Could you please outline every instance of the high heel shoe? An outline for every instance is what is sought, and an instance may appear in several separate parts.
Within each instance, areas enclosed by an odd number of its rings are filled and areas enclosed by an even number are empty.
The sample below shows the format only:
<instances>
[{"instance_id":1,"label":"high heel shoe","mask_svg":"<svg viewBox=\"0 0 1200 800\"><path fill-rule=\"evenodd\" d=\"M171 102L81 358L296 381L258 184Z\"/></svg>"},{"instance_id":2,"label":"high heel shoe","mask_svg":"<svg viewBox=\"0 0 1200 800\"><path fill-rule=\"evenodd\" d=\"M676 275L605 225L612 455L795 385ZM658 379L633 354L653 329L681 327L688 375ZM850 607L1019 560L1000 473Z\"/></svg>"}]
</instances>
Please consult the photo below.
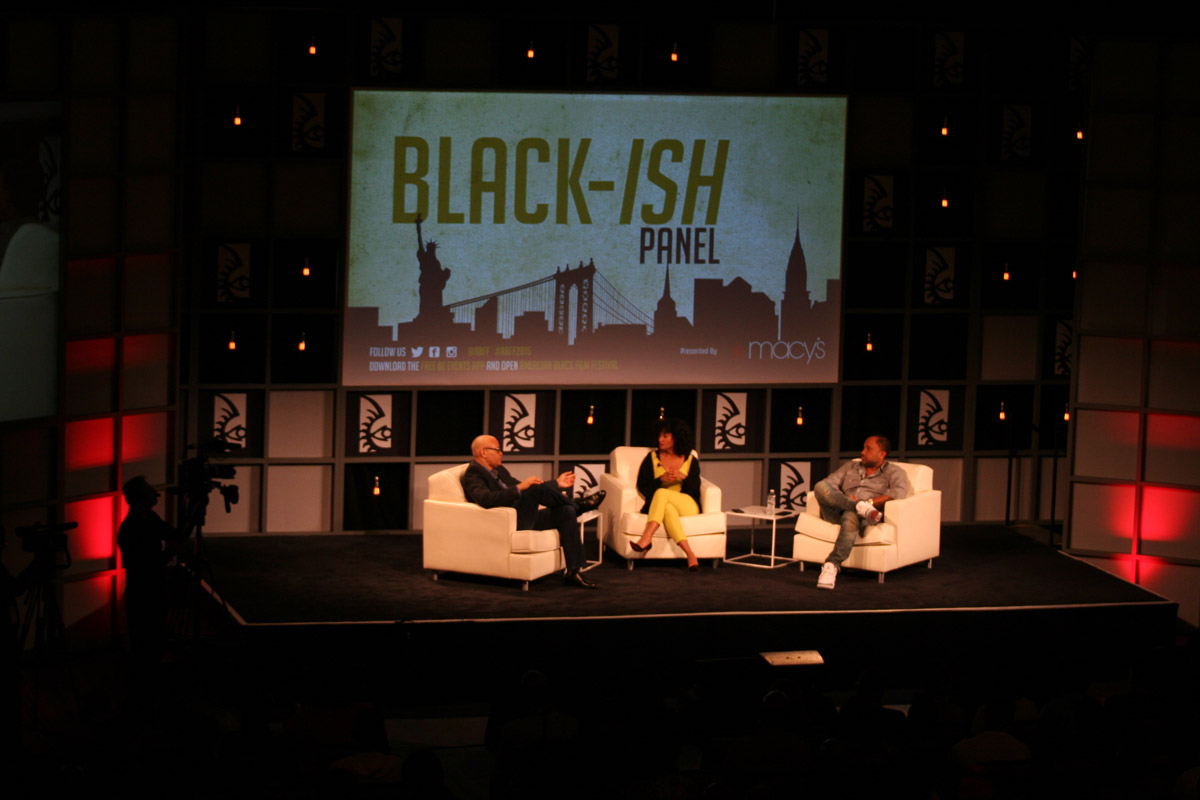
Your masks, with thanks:
<instances>
[{"instance_id":1,"label":"high heel shoe","mask_svg":"<svg viewBox=\"0 0 1200 800\"><path fill-rule=\"evenodd\" d=\"M699 562L695 564L689 564L687 568L689 572L695 573L700 571L700 567Z\"/></svg>"},{"instance_id":2,"label":"high heel shoe","mask_svg":"<svg viewBox=\"0 0 1200 800\"><path fill-rule=\"evenodd\" d=\"M653 544L651 543L644 546L640 546L636 541L630 543L631 548L636 552L642 553L649 552L652 548Z\"/></svg>"}]
</instances>

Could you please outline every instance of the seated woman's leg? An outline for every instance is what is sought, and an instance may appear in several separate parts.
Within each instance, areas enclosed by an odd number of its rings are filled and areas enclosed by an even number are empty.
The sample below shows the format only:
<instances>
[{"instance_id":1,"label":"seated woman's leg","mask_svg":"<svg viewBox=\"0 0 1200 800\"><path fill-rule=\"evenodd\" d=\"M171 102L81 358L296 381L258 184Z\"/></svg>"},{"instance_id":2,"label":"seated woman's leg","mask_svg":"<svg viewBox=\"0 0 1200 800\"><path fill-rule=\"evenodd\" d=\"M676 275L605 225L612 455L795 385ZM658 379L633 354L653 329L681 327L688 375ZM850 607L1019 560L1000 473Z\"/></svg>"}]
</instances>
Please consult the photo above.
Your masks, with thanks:
<instances>
[{"instance_id":1,"label":"seated woman's leg","mask_svg":"<svg viewBox=\"0 0 1200 800\"><path fill-rule=\"evenodd\" d=\"M660 494L665 496L663 500L664 506L662 523L671 539L678 544L686 540L681 517L699 514L699 508L693 499L689 496L680 492L665 492L661 491L656 494L656 500Z\"/></svg>"},{"instance_id":2,"label":"seated woman's leg","mask_svg":"<svg viewBox=\"0 0 1200 800\"><path fill-rule=\"evenodd\" d=\"M659 490L652 499L650 507L647 512L647 523L641 536L638 541L632 545L635 551L642 552L650 549L653 536L663 521L664 506L657 502L657 496L663 493Z\"/></svg>"},{"instance_id":3,"label":"seated woman's leg","mask_svg":"<svg viewBox=\"0 0 1200 800\"><path fill-rule=\"evenodd\" d=\"M658 521L648 520L647 524L641 536L638 541L632 544L633 549L639 552L642 552L650 549L653 536L660 525Z\"/></svg>"},{"instance_id":4,"label":"seated woman's leg","mask_svg":"<svg viewBox=\"0 0 1200 800\"><path fill-rule=\"evenodd\" d=\"M665 507L663 525L668 535L685 553L689 569L698 568L698 559L687 540L680 517L689 514L685 513L687 504L670 501ZM690 502L691 507L695 508L695 503L686 495L677 495ZM680 506L685 506L681 512Z\"/></svg>"},{"instance_id":5,"label":"seated woman's leg","mask_svg":"<svg viewBox=\"0 0 1200 800\"><path fill-rule=\"evenodd\" d=\"M647 524L639 540L633 546L636 551L640 552L650 549L653 536L659 526L663 523L666 506L666 495L674 493L659 489L652 495L650 505L647 511Z\"/></svg>"},{"instance_id":6,"label":"seated woman's leg","mask_svg":"<svg viewBox=\"0 0 1200 800\"><path fill-rule=\"evenodd\" d=\"M693 498L681 492L660 489L653 495L647 514L648 520L646 529L634 548L640 552L649 548L654 533L661 524L672 540L677 543L687 556L689 567L697 566L698 561L686 539L680 517L698 514L700 510Z\"/></svg>"}]
</instances>

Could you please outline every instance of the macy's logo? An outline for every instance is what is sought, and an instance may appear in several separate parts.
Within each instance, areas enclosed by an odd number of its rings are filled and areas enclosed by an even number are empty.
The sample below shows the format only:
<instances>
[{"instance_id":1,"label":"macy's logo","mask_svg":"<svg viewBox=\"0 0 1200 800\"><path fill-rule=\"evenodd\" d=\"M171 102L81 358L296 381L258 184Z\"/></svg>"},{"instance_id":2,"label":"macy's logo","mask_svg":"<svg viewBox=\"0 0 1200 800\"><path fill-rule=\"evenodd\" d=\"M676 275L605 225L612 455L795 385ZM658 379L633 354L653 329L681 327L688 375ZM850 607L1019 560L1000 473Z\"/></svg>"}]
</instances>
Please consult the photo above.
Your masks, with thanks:
<instances>
[{"instance_id":1,"label":"macy's logo","mask_svg":"<svg viewBox=\"0 0 1200 800\"><path fill-rule=\"evenodd\" d=\"M808 364L814 359L824 359L826 355L825 346L822 338L818 337L811 347L804 341L754 341L748 342L748 359L756 359L803 360Z\"/></svg>"}]
</instances>

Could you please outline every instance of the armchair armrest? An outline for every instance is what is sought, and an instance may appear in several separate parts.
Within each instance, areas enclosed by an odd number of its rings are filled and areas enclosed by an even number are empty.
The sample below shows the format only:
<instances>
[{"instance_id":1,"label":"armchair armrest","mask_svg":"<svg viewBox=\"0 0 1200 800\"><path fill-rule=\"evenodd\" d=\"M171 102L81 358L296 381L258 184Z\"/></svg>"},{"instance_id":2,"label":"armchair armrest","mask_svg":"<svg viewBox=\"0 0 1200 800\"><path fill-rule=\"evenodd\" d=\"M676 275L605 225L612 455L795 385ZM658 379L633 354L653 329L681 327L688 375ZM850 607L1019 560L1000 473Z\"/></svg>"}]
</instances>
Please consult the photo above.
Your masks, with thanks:
<instances>
[{"instance_id":1,"label":"armchair armrest","mask_svg":"<svg viewBox=\"0 0 1200 800\"><path fill-rule=\"evenodd\" d=\"M899 500L892 500L887 502L883 509L885 520L895 525L898 531L904 528L915 527L932 524L940 524L940 504L941 492L936 490L924 492Z\"/></svg>"},{"instance_id":2,"label":"armchair armrest","mask_svg":"<svg viewBox=\"0 0 1200 800\"><path fill-rule=\"evenodd\" d=\"M472 503L426 499L423 506L425 528L423 538L424 568L429 569L441 569L490 574L497 574L493 569L473 568L488 564L507 563L511 550L511 536L516 527L516 509L509 507L486 509Z\"/></svg>"},{"instance_id":3,"label":"armchair armrest","mask_svg":"<svg viewBox=\"0 0 1200 800\"><path fill-rule=\"evenodd\" d=\"M900 500L889 501L884 508L885 521L893 525L896 532L896 543L901 563L911 563L940 555L940 528L941 490L931 490Z\"/></svg>"},{"instance_id":4,"label":"armchair armrest","mask_svg":"<svg viewBox=\"0 0 1200 800\"><path fill-rule=\"evenodd\" d=\"M601 487L606 491L606 496L601 506L601 511L605 518L606 527L608 531L616 531L625 512L640 512L641 500L635 486L631 483L623 480L615 474L606 472L601 475Z\"/></svg>"},{"instance_id":5,"label":"armchair armrest","mask_svg":"<svg viewBox=\"0 0 1200 800\"><path fill-rule=\"evenodd\" d=\"M707 479L701 476L701 486L700 491L701 507L701 511L705 513L718 512L722 511L722 492L721 488Z\"/></svg>"}]
</instances>

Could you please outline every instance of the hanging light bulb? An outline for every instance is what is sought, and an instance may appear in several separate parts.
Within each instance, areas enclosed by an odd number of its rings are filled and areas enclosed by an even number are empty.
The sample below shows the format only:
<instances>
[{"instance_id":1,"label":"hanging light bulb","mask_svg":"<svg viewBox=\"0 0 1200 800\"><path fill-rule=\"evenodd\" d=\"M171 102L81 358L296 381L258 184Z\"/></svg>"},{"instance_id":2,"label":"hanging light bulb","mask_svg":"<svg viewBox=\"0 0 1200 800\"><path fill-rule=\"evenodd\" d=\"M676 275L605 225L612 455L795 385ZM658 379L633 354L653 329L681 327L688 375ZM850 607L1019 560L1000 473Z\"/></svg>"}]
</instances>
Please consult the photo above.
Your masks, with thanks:
<instances>
[{"instance_id":1,"label":"hanging light bulb","mask_svg":"<svg viewBox=\"0 0 1200 800\"><path fill-rule=\"evenodd\" d=\"M676 62L679 60L677 44L676 42L673 42L672 51L670 55L670 59L672 62Z\"/></svg>"},{"instance_id":2,"label":"hanging light bulb","mask_svg":"<svg viewBox=\"0 0 1200 800\"><path fill-rule=\"evenodd\" d=\"M594 424L594 405L590 405L588 414L586 420L586 424L590 425Z\"/></svg>"},{"instance_id":3,"label":"hanging light bulb","mask_svg":"<svg viewBox=\"0 0 1200 800\"><path fill-rule=\"evenodd\" d=\"M231 351L236 350L237 346L235 335L235 332L231 330L229 335L228 344L228 349Z\"/></svg>"},{"instance_id":4,"label":"hanging light bulb","mask_svg":"<svg viewBox=\"0 0 1200 800\"><path fill-rule=\"evenodd\" d=\"M1077 269L1072 268L1072 271L1071 276L1073 280L1077 279Z\"/></svg>"},{"instance_id":5,"label":"hanging light bulb","mask_svg":"<svg viewBox=\"0 0 1200 800\"><path fill-rule=\"evenodd\" d=\"M1010 280L1010 274L1007 262L1004 268L1002 278L1005 282Z\"/></svg>"},{"instance_id":6,"label":"hanging light bulb","mask_svg":"<svg viewBox=\"0 0 1200 800\"><path fill-rule=\"evenodd\" d=\"M311 40L310 44L308 48L308 53L311 55L316 55L317 50L315 40L315 34Z\"/></svg>"},{"instance_id":7,"label":"hanging light bulb","mask_svg":"<svg viewBox=\"0 0 1200 800\"><path fill-rule=\"evenodd\" d=\"M242 118L240 112L240 106L235 106L235 115L233 121L234 126L242 126Z\"/></svg>"},{"instance_id":8,"label":"hanging light bulb","mask_svg":"<svg viewBox=\"0 0 1200 800\"><path fill-rule=\"evenodd\" d=\"M941 200L941 206L944 208L948 208L949 203L948 200L948 193L944 190L942 199Z\"/></svg>"},{"instance_id":9,"label":"hanging light bulb","mask_svg":"<svg viewBox=\"0 0 1200 800\"><path fill-rule=\"evenodd\" d=\"M306 351L306 345L305 334L306 333L302 332L298 344L298 351Z\"/></svg>"},{"instance_id":10,"label":"hanging light bulb","mask_svg":"<svg viewBox=\"0 0 1200 800\"><path fill-rule=\"evenodd\" d=\"M1006 414L1003 400L1000 405L999 416L998 414L1000 420L1003 421L1006 419Z\"/></svg>"},{"instance_id":11,"label":"hanging light bulb","mask_svg":"<svg viewBox=\"0 0 1200 800\"><path fill-rule=\"evenodd\" d=\"M307 277L311 275L311 272L308 259L306 256L302 270L302 276Z\"/></svg>"},{"instance_id":12,"label":"hanging light bulb","mask_svg":"<svg viewBox=\"0 0 1200 800\"><path fill-rule=\"evenodd\" d=\"M374 483L372 493L374 496L378 496L381 494L380 481L379 477L377 474L374 478Z\"/></svg>"},{"instance_id":13,"label":"hanging light bulb","mask_svg":"<svg viewBox=\"0 0 1200 800\"><path fill-rule=\"evenodd\" d=\"M1070 417L1069 404L1064 404L1063 421L1068 422L1070 421Z\"/></svg>"},{"instance_id":14,"label":"hanging light bulb","mask_svg":"<svg viewBox=\"0 0 1200 800\"><path fill-rule=\"evenodd\" d=\"M535 57L535 53L532 42L530 40L526 55L528 59L532 59Z\"/></svg>"},{"instance_id":15,"label":"hanging light bulb","mask_svg":"<svg viewBox=\"0 0 1200 800\"><path fill-rule=\"evenodd\" d=\"M1081 140L1085 137L1081 125L1077 127L1076 136L1076 140Z\"/></svg>"},{"instance_id":16,"label":"hanging light bulb","mask_svg":"<svg viewBox=\"0 0 1200 800\"><path fill-rule=\"evenodd\" d=\"M802 406L798 406L797 410L796 421L796 426L800 426L804 425L803 410Z\"/></svg>"},{"instance_id":17,"label":"hanging light bulb","mask_svg":"<svg viewBox=\"0 0 1200 800\"><path fill-rule=\"evenodd\" d=\"M948 136L948 121L946 117L944 117L942 126L940 132L942 136Z\"/></svg>"},{"instance_id":18,"label":"hanging light bulb","mask_svg":"<svg viewBox=\"0 0 1200 800\"><path fill-rule=\"evenodd\" d=\"M871 334L868 332L866 336L866 343L865 348L867 352L873 352L873 344L871 340Z\"/></svg>"},{"instance_id":19,"label":"hanging light bulb","mask_svg":"<svg viewBox=\"0 0 1200 800\"><path fill-rule=\"evenodd\" d=\"M660 420L664 419L665 414L665 410L664 407L660 406L658 419Z\"/></svg>"}]
</instances>

